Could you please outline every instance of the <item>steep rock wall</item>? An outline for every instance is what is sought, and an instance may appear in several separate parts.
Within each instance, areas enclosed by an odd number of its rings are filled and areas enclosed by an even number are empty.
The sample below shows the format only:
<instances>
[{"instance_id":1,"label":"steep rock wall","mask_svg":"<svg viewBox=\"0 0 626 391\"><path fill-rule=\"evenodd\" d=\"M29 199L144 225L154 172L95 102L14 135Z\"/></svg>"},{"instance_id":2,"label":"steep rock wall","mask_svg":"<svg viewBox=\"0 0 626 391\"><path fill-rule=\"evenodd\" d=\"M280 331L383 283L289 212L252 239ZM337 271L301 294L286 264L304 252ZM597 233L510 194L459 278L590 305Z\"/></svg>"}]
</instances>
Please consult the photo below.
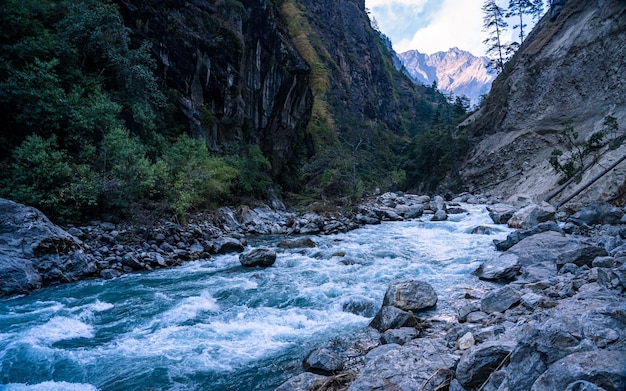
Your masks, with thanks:
<instances>
[{"instance_id":1,"label":"steep rock wall","mask_svg":"<svg viewBox=\"0 0 626 391\"><path fill-rule=\"evenodd\" d=\"M623 65L626 57L626 2L618 0L568 0L560 10L551 10L536 26L516 56L494 82L486 104L468 125L480 136L461 173L463 180L470 190L495 193L505 198L515 194L522 193L539 200L558 187L559 176L547 162L553 148L567 149L559 137L564 121L570 120L573 127L583 141L602 128L605 115L616 117L622 133L626 128L626 69ZM620 166L575 199L574 204L608 198L614 195L626 176L626 167ZM612 151L602 150L597 164L556 198L556 202L578 188L626 153L624 146Z\"/></svg>"},{"instance_id":2,"label":"steep rock wall","mask_svg":"<svg viewBox=\"0 0 626 391\"><path fill-rule=\"evenodd\" d=\"M204 139L212 149L217 150L222 143L246 141L259 144L266 155L270 157L275 176L279 175L283 167L292 157L294 146L302 140L312 107L312 95L308 84L310 69L285 34L274 8L264 0L229 1L123 0L119 4L126 21L138 38L150 41L165 83L176 93L179 106L193 137Z\"/></svg>"}]
</instances>

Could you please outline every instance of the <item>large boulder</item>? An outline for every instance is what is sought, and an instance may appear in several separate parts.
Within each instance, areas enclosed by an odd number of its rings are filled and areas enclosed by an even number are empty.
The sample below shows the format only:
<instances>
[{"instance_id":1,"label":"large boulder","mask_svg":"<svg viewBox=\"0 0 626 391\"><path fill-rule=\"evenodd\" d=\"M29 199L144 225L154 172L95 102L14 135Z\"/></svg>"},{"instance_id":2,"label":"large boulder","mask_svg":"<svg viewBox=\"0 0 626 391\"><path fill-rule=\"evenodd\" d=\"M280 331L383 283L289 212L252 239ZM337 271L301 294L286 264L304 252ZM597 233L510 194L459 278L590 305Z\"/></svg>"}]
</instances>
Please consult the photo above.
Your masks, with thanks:
<instances>
[{"instance_id":1,"label":"large boulder","mask_svg":"<svg viewBox=\"0 0 626 391\"><path fill-rule=\"evenodd\" d=\"M581 208L569 218L569 221L579 225L588 224L586 225L607 224L619 224L621 219L624 215L624 211L618 207L605 203L592 203Z\"/></svg>"},{"instance_id":2,"label":"large boulder","mask_svg":"<svg viewBox=\"0 0 626 391\"><path fill-rule=\"evenodd\" d=\"M622 351L611 351L604 350L600 351L592 351L576 353L571 354L555 362L536 380L532 386L532 391L540 391L563 390L567 388L573 383L583 380L591 383L606 390L622 390L626 389L626 352Z\"/></svg>"},{"instance_id":3,"label":"large boulder","mask_svg":"<svg viewBox=\"0 0 626 391\"><path fill-rule=\"evenodd\" d=\"M394 344L383 345L370 351L365 358L365 365L358 377L349 387L347 391L370 391L375 390L412 391L416 390L433 391L443 389L452 380L454 368L459 356L451 352L444 340L432 338L421 338L412 341L402 346Z\"/></svg>"},{"instance_id":4,"label":"large boulder","mask_svg":"<svg viewBox=\"0 0 626 391\"><path fill-rule=\"evenodd\" d=\"M214 241L213 246L212 252L216 254L224 254L236 252L240 253L244 251L244 246L241 241L235 238L229 237L220 237Z\"/></svg>"},{"instance_id":5,"label":"large boulder","mask_svg":"<svg viewBox=\"0 0 626 391\"><path fill-rule=\"evenodd\" d=\"M340 356L336 353L326 348L318 348L309 353L303 361L303 366L305 370L311 372L323 375L331 375L337 373L343 369L343 362Z\"/></svg>"},{"instance_id":6,"label":"large boulder","mask_svg":"<svg viewBox=\"0 0 626 391\"><path fill-rule=\"evenodd\" d=\"M95 262L92 256L85 254L83 242L52 223L45 215L36 209L4 199L0 199L0 295L23 294L46 285L74 281L92 275L96 272Z\"/></svg>"},{"instance_id":7,"label":"large boulder","mask_svg":"<svg viewBox=\"0 0 626 391\"><path fill-rule=\"evenodd\" d=\"M280 242L278 245L279 248L285 248L289 249L300 248L313 248L317 246L314 241L308 237L297 237L299 238L289 239Z\"/></svg>"},{"instance_id":8,"label":"large boulder","mask_svg":"<svg viewBox=\"0 0 626 391\"><path fill-rule=\"evenodd\" d=\"M513 288L508 285L490 292L481 300L481 310L486 313L503 312L511 307L520 301L521 295Z\"/></svg>"},{"instance_id":9,"label":"large boulder","mask_svg":"<svg viewBox=\"0 0 626 391\"><path fill-rule=\"evenodd\" d=\"M417 320L412 313L393 306L382 306L381 308L370 323L370 326L381 332L384 332L390 329L397 329L403 327L412 327L417 325Z\"/></svg>"},{"instance_id":10,"label":"large boulder","mask_svg":"<svg viewBox=\"0 0 626 391\"><path fill-rule=\"evenodd\" d=\"M512 205L503 203L497 203L499 204L488 205L486 208L489 213L490 217L495 224L506 224L513 215L518 209Z\"/></svg>"},{"instance_id":11,"label":"large boulder","mask_svg":"<svg viewBox=\"0 0 626 391\"><path fill-rule=\"evenodd\" d=\"M493 240L494 244L497 250L503 251L507 250L524 239L530 236L540 233L548 231L552 231L557 232L563 234L563 230L559 227L557 223L553 221L541 223L529 229L525 230L517 230L509 234L505 240Z\"/></svg>"},{"instance_id":12,"label":"large boulder","mask_svg":"<svg viewBox=\"0 0 626 391\"><path fill-rule=\"evenodd\" d=\"M483 384L489 378L490 374L496 370L510 354L515 346L515 342L503 341L491 341L471 348L463 354L456 369L456 378L463 387L472 387Z\"/></svg>"},{"instance_id":13,"label":"large boulder","mask_svg":"<svg viewBox=\"0 0 626 391\"><path fill-rule=\"evenodd\" d=\"M540 223L553 220L556 212L556 209L550 204L544 202L540 204L531 204L521 209L514 213L507 223L510 228L524 229L528 229Z\"/></svg>"},{"instance_id":14,"label":"large boulder","mask_svg":"<svg viewBox=\"0 0 626 391\"><path fill-rule=\"evenodd\" d=\"M244 266L249 267L261 266L262 267L268 267L274 264L276 260L277 256L276 252L274 250L266 248L258 248L246 253L240 254L239 259L240 263Z\"/></svg>"},{"instance_id":15,"label":"large boulder","mask_svg":"<svg viewBox=\"0 0 626 391\"><path fill-rule=\"evenodd\" d=\"M405 311L410 311L414 312L430 308L436 305L437 301L437 296L431 285L424 281L408 279L410 280L397 280L392 282L389 286L385 294L383 302L383 306L391 306L396 307Z\"/></svg>"},{"instance_id":16,"label":"large boulder","mask_svg":"<svg viewBox=\"0 0 626 391\"><path fill-rule=\"evenodd\" d=\"M480 279L489 280L504 281L514 279L519 273L521 267L518 256L512 253L505 253L486 261L477 269L475 273Z\"/></svg>"}]
</instances>

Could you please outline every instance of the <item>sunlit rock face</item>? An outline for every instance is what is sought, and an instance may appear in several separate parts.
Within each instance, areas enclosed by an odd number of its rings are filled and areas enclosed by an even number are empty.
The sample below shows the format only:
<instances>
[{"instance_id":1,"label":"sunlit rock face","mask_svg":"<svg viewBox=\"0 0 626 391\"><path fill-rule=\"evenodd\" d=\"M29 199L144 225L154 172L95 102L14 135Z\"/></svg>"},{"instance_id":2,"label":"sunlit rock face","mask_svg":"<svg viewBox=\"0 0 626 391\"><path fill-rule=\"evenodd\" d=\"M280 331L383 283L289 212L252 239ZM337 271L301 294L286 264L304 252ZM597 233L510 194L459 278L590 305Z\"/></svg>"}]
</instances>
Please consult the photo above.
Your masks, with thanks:
<instances>
[{"instance_id":1,"label":"sunlit rock face","mask_svg":"<svg viewBox=\"0 0 626 391\"><path fill-rule=\"evenodd\" d=\"M571 0L559 3L560 10L551 9L534 28L516 56L494 82L485 106L464 125L471 126L480 137L461 171L463 183L469 188L476 189L487 186L488 190L505 198L515 194L525 194L540 201L557 188L560 176L551 166L548 159L555 147L567 153L567 146L560 137L566 121L570 121L579 141L584 142L594 133L603 130L604 119L608 115L616 118L620 129L615 135L607 134L605 139L617 136L626 129L626 69L622 65L626 50L626 4L622 1L592 1ZM626 167L621 165L573 200L574 205L612 197L626 177ZM557 203L594 177L623 155L626 148L622 146L611 150L607 146L598 153L598 163L561 194L552 200Z\"/></svg>"}]
</instances>

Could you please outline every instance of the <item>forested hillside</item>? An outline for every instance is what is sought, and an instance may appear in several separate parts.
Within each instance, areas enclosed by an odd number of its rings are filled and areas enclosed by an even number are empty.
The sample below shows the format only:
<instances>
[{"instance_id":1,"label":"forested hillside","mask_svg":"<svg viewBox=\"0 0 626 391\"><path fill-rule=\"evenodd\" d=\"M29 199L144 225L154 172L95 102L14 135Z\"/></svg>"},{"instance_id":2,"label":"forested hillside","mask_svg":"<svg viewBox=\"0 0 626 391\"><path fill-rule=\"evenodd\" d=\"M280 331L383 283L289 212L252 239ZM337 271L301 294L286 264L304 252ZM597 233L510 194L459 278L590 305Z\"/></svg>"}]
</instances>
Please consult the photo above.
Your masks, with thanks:
<instances>
[{"instance_id":1,"label":"forested hillside","mask_svg":"<svg viewBox=\"0 0 626 391\"><path fill-rule=\"evenodd\" d=\"M439 164L448 164L443 156L430 156L437 160L424 167L420 154L437 152L416 140L427 138L433 144L449 141L450 130L444 129L466 113L463 107L454 107L435 89L415 85L393 67L391 57L378 32L372 29L362 1L335 2L236 0L191 1L82 1L6 0L3 6L0 35L0 162L3 174L0 196L35 206L57 219L69 221L106 213L130 216L138 208L183 215L188 211L236 201L240 197L264 198L270 186L295 199L358 197L373 189L420 185Z\"/></svg>"}]
</instances>

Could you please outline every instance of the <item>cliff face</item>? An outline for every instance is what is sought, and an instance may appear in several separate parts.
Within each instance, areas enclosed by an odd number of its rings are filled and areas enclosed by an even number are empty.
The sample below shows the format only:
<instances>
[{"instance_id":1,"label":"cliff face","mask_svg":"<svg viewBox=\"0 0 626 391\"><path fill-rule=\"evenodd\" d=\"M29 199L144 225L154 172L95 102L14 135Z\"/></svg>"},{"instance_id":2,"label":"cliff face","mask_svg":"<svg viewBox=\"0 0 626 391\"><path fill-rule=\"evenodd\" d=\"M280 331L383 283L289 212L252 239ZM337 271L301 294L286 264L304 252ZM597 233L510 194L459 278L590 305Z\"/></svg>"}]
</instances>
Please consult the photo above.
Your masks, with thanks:
<instances>
[{"instance_id":1,"label":"cliff face","mask_svg":"<svg viewBox=\"0 0 626 391\"><path fill-rule=\"evenodd\" d=\"M176 92L179 105L193 137L204 139L212 149L217 150L219 144L242 141L258 143L266 154L272 157L275 176L279 174L283 165L291 158L294 146L301 138L308 121L312 105L312 95L308 84L310 69L286 36L273 9L264 1L193 1L155 0L151 1L121 1L120 5L126 21L138 38L150 40L165 83Z\"/></svg>"},{"instance_id":2,"label":"cliff face","mask_svg":"<svg viewBox=\"0 0 626 391\"><path fill-rule=\"evenodd\" d=\"M344 177L346 167L357 163L337 162L338 156L369 152L391 155L390 147L414 131L416 125L430 123L431 106L423 96L426 89L412 84L409 79L393 68L391 57L369 22L363 0L320 1L212 0L177 1L173 0L119 0L126 23L133 31L137 40L150 40L164 81L176 95L184 120L195 138L203 138L214 151L227 143L247 142L259 145L272 164L272 174L279 182L286 170L294 172L329 149L333 149L332 156L310 164L309 178L318 176L328 168L337 168ZM423 102L421 114L416 108ZM388 170L394 165L386 162Z\"/></svg>"},{"instance_id":3,"label":"cliff face","mask_svg":"<svg viewBox=\"0 0 626 391\"><path fill-rule=\"evenodd\" d=\"M605 139L622 135L626 128L626 69L623 65L626 54L626 2L617 0L568 0L558 12L548 12L536 26L516 56L494 82L485 106L467 123L480 137L461 172L464 183L472 189L490 192L507 197L519 192L541 200L558 186L559 176L549 163L550 154L556 147L565 152L563 159L569 157L568 148L572 147L563 141L564 122L569 121L581 144L587 142L594 133L604 130L604 120L607 115L616 118L619 126L618 134L606 134ZM619 166L574 200L578 203L608 198L614 195L626 176L626 167ZM597 159L597 163L564 191L562 197L571 193L624 154L626 150L623 145L617 149L605 147L587 157L585 164Z\"/></svg>"},{"instance_id":4,"label":"cliff face","mask_svg":"<svg viewBox=\"0 0 626 391\"><path fill-rule=\"evenodd\" d=\"M453 48L445 52L438 52L430 55L421 53L416 50L412 50L399 54L405 67L413 79L419 83L429 85L436 81L439 89L456 96L467 96L473 105L479 104L481 96L488 93L495 74L490 72L486 67L489 60L485 57L478 57L468 52L457 48Z\"/></svg>"}]
</instances>

